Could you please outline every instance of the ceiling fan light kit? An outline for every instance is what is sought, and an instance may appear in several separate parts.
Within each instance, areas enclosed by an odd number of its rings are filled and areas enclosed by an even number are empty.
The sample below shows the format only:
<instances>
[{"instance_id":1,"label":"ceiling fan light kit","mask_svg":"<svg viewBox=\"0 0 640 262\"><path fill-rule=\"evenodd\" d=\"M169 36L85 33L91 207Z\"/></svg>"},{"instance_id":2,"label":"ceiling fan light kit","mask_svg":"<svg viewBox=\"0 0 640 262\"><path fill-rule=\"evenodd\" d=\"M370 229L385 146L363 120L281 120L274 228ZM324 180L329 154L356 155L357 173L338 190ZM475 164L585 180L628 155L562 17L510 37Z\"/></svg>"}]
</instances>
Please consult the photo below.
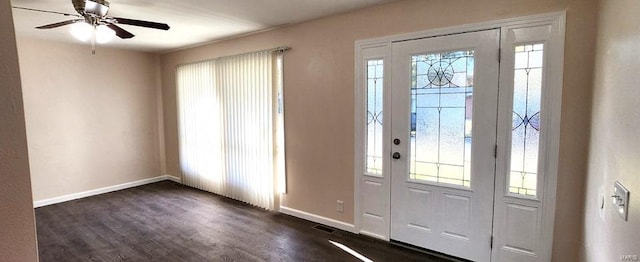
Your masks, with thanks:
<instances>
[{"instance_id":1,"label":"ceiling fan light kit","mask_svg":"<svg viewBox=\"0 0 640 262\"><path fill-rule=\"evenodd\" d=\"M73 37L74 36L77 39L83 42L86 42L90 40L93 34L94 30L92 26L87 23L83 22L77 22L72 24L69 31Z\"/></svg>"},{"instance_id":2,"label":"ceiling fan light kit","mask_svg":"<svg viewBox=\"0 0 640 262\"><path fill-rule=\"evenodd\" d=\"M70 33L77 39L83 42L88 42L94 37L97 44L103 44L107 43L111 41L115 38L116 34L113 30L104 25L97 26L96 28L85 22L78 22L71 25L70 29Z\"/></svg>"},{"instance_id":3,"label":"ceiling fan light kit","mask_svg":"<svg viewBox=\"0 0 640 262\"><path fill-rule=\"evenodd\" d=\"M131 19L114 17L107 16L110 6L109 2L105 0L71 0L77 14L72 14L43 10L21 7L12 7L17 9L57 14L76 17L76 19L69 20L51 24L35 27L38 29L51 29L67 25L73 25L70 29L71 34L76 38L84 42L91 40L94 54L95 54L95 42L102 44L108 42L116 36L122 39L129 39L134 37L135 35L117 25L120 24L164 30L169 30L169 25L162 23Z\"/></svg>"},{"instance_id":4,"label":"ceiling fan light kit","mask_svg":"<svg viewBox=\"0 0 640 262\"><path fill-rule=\"evenodd\" d=\"M96 28L95 33L96 38L96 42L101 44L110 42L111 41L116 37L116 33L105 25L101 25Z\"/></svg>"}]
</instances>

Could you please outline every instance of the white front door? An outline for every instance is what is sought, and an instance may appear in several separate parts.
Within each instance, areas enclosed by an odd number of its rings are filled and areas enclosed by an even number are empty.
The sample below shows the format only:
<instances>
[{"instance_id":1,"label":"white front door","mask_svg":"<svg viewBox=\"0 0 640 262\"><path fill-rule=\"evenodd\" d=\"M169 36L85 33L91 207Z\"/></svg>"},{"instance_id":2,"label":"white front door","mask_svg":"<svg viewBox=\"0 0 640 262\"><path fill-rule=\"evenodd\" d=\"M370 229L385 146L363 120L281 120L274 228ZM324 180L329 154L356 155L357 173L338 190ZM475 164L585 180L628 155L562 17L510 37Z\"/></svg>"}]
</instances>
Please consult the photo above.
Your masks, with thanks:
<instances>
[{"instance_id":1,"label":"white front door","mask_svg":"<svg viewBox=\"0 0 640 262\"><path fill-rule=\"evenodd\" d=\"M495 170L496 122L497 113L499 65L498 59L500 31L496 29L392 43L392 78L391 136L393 143L391 147L391 239L459 257L476 261L490 261Z\"/></svg>"}]
</instances>

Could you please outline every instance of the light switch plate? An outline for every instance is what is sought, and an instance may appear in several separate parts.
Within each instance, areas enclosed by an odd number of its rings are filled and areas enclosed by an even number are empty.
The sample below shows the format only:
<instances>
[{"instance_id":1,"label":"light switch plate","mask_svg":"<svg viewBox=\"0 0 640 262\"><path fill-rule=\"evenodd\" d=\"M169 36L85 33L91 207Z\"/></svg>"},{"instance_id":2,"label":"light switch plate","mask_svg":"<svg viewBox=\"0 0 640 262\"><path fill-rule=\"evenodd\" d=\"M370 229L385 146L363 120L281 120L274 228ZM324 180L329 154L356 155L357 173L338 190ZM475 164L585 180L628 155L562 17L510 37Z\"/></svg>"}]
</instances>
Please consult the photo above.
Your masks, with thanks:
<instances>
[{"instance_id":1,"label":"light switch plate","mask_svg":"<svg viewBox=\"0 0 640 262\"><path fill-rule=\"evenodd\" d=\"M629 200L630 192L617 180L614 185L614 190L612 198L613 198L613 203L614 209L626 222L628 218L628 214Z\"/></svg>"}]
</instances>

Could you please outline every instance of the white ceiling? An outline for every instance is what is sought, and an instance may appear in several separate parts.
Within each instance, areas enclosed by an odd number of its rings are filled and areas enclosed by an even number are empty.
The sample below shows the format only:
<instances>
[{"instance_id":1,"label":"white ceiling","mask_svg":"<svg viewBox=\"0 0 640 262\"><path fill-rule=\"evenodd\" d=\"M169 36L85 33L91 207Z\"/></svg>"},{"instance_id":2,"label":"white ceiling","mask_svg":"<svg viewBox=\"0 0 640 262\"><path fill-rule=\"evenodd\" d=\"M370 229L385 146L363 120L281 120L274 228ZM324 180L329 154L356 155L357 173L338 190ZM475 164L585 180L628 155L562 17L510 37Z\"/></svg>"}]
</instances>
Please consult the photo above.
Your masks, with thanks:
<instances>
[{"instance_id":1,"label":"white ceiling","mask_svg":"<svg viewBox=\"0 0 640 262\"><path fill-rule=\"evenodd\" d=\"M227 38L234 36L313 19L378 4L398 0L178 0L109 0L110 4L109 16L168 23L172 29L166 31L132 26L120 25L137 36L127 40L117 39L105 45L113 47L154 52L174 49ZM13 9L14 24L18 35L60 41L77 41L70 35L68 26L45 30L35 29L34 27L71 19L72 18L61 15ZM75 14L71 0L11 0L13 6L32 8Z\"/></svg>"}]
</instances>

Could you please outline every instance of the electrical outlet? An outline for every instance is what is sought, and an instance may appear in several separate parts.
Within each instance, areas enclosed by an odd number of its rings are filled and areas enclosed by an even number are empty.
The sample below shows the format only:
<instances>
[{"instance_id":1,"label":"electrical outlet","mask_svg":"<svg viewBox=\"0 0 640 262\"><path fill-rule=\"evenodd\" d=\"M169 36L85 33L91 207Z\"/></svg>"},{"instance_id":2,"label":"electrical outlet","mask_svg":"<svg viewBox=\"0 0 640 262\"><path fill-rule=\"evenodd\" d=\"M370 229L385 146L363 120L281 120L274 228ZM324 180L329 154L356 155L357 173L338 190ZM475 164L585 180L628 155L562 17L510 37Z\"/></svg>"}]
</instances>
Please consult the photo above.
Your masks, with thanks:
<instances>
[{"instance_id":1,"label":"electrical outlet","mask_svg":"<svg viewBox=\"0 0 640 262\"><path fill-rule=\"evenodd\" d=\"M337 200L336 212L337 211L339 213L343 213L344 209L344 202L340 200Z\"/></svg>"}]
</instances>

